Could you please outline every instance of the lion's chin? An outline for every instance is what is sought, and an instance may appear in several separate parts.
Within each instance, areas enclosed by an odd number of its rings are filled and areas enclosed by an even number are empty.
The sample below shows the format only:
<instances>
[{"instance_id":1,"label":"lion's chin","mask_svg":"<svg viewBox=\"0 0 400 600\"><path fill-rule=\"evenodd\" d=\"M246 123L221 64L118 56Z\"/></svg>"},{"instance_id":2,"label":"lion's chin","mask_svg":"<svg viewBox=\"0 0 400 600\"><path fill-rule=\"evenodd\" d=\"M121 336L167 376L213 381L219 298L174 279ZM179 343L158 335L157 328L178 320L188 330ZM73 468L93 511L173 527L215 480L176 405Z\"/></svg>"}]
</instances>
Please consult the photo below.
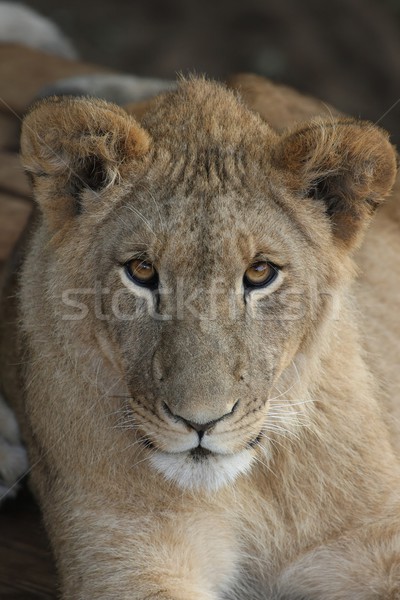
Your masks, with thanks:
<instances>
[{"instance_id":1,"label":"lion's chin","mask_svg":"<svg viewBox=\"0 0 400 600\"><path fill-rule=\"evenodd\" d=\"M190 452L168 453L158 451L153 453L150 459L152 466L168 480L173 482L185 490L213 492L232 482L240 475L249 471L255 455L249 448L240 452L229 455L216 454L212 453L204 456L193 456Z\"/></svg>"}]
</instances>

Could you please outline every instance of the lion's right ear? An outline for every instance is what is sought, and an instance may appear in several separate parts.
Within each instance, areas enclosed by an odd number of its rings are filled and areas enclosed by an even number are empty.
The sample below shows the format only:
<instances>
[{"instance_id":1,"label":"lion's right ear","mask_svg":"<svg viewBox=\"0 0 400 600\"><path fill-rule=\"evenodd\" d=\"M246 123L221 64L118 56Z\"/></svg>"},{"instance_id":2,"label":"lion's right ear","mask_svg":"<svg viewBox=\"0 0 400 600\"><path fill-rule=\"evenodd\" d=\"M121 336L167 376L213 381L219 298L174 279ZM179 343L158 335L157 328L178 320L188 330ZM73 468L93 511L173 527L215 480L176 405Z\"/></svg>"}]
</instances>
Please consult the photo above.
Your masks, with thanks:
<instances>
[{"instance_id":1,"label":"lion's right ear","mask_svg":"<svg viewBox=\"0 0 400 600\"><path fill-rule=\"evenodd\" d=\"M89 192L99 198L105 189L123 177L126 168L132 168L132 163L143 158L148 151L150 144L150 137L131 116L118 106L96 99L64 97L54 97L35 104L22 122L21 151L23 165L33 179L36 199L48 219L50 225L57 228L70 217L85 211L85 195Z\"/></svg>"}]
</instances>

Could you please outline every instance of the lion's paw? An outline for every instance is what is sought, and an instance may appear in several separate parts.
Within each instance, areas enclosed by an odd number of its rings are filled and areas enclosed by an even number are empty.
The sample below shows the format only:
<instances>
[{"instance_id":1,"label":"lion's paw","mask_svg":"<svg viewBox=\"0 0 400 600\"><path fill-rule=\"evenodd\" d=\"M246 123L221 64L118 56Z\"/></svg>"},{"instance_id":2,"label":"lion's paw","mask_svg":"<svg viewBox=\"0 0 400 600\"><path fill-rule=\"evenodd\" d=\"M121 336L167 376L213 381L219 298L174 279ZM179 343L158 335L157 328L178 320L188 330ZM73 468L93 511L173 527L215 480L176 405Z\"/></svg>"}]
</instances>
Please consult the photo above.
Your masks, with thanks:
<instances>
[{"instance_id":1,"label":"lion's paw","mask_svg":"<svg viewBox=\"0 0 400 600\"><path fill-rule=\"evenodd\" d=\"M4 399L0 396L0 502L7 497L14 496L18 488L18 483L28 468L28 464L27 453L20 440L18 426L14 414L5 403Z\"/></svg>"}]
</instances>

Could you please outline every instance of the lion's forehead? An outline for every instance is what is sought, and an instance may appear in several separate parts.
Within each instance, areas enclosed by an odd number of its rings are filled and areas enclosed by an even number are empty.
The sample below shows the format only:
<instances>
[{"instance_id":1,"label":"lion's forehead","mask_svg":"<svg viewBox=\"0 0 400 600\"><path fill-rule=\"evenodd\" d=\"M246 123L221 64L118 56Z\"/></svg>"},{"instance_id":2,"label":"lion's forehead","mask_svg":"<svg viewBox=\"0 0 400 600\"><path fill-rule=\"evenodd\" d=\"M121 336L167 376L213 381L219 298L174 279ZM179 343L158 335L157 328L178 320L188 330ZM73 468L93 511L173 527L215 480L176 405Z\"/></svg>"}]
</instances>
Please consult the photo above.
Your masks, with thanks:
<instances>
[{"instance_id":1,"label":"lion's forehead","mask_svg":"<svg viewBox=\"0 0 400 600\"><path fill-rule=\"evenodd\" d=\"M190 194L181 189L172 190L167 186L148 186L138 189L134 187L116 212L114 222L120 233L112 237L116 244L139 246L153 261L164 255L172 263L191 266L197 263L217 266L223 264L228 265L233 261L245 264L261 252L275 258L281 257L281 262L289 260L293 244L305 246L306 242L299 234L299 227L292 215L282 207L278 192L272 182L266 182L261 190L231 189L225 193L214 192L208 188L192 190Z\"/></svg>"},{"instance_id":2,"label":"lion's forehead","mask_svg":"<svg viewBox=\"0 0 400 600\"><path fill-rule=\"evenodd\" d=\"M254 190L254 186L262 187L262 183L268 180L269 165L265 156L266 148L262 154L255 149L251 152L244 144L236 146L223 141L217 144L204 143L199 145L192 141L182 140L178 148L169 140L166 142L157 144L149 160L146 176L149 181L158 181L169 190L170 194L180 193L187 196L199 194L227 194L231 192L239 194Z\"/></svg>"},{"instance_id":3,"label":"lion's forehead","mask_svg":"<svg viewBox=\"0 0 400 600\"><path fill-rule=\"evenodd\" d=\"M226 193L230 190L236 191L253 189L255 184L261 181L262 175L267 176L270 165L271 154L276 146L277 138L267 124L243 105L237 102L237 98L218 87L198 84L193 86L189 83L180 88L180 93L162 98L156 110L147 116L142 125L150 134L152 141L151 150L144 161L147 179L151 181L163 181L173 193L175 188L187 195L197 191L201 192Z\"/></svg>"}]
</instances>

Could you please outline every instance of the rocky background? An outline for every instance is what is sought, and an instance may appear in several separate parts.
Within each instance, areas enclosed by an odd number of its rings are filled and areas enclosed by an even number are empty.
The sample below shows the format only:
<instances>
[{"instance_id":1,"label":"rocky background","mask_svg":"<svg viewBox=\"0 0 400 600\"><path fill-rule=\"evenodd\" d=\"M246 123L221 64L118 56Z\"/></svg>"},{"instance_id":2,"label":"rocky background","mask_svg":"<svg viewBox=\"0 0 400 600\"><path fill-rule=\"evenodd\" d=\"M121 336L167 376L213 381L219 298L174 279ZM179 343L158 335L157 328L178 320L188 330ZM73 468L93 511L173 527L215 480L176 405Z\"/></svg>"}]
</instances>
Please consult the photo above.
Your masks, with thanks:
<instances>
[{"instance_id":1,"label":"rocky background","mask_svg":"<svg viewBox=\"0 0 400 600\"><path fill-rule=\"evenodd\" d=\"M400 109L400 0L96 0L70 0L64 3L53 0L26 0L27 4L55 21L74 42L82 58L127 72L172 78L178 72L198 72L219 78L236 71L252 71L291 85L319 97L353 115L377 121L392 132L394 141L400 142L398 127Z\"/></svg>"}]
</instances>

